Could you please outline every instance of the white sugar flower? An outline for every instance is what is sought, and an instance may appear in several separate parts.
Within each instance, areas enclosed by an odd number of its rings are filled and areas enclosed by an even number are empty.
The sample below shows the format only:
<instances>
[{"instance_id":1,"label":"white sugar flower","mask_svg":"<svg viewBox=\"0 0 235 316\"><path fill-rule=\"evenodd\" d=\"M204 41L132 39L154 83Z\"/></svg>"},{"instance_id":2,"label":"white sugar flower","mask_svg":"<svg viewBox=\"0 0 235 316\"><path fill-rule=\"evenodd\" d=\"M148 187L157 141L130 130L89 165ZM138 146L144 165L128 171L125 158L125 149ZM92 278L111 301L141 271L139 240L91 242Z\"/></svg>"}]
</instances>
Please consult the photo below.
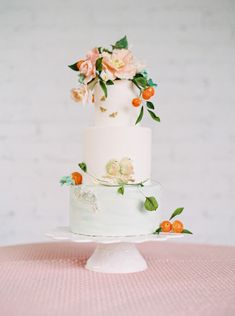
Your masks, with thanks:
<instances>
[{"instance_id":1,"label":"white sugar flower","mask_svg":"<svg viewBox=\"0 0 235 316\"><path fill-rule=\"evenodd\" d=\"M122 175L129 176L134 174L134 169L133 164L131 160L132 159L130 159L126 157L125 157L121 159L120 164L120 171Z\"/></svg>"},{"instance_id":2,"label":"white sugar flower","mask_svg":"<svg viewBox=\"0 0 235 316\"><path fill-rule=\"evenodd\" d=\"M119 176L120 172L120 165L118 161L114 159L111 159L106 165L106 171L109 176L111 176L115 177Z\"/></svg>"},{"instance_id":3,"label":"white sugar flower","mask_svg":"<svg viewBox=\"0 0 235 316\"><path fill-rule=\"evenodd\" d=\"M108 69L104 69L100 74L100 76L105 82L109 80L113 80L111 81L115 80L116 77L114 76L112 72L111 73Z\"/></svg>"}]
</instances>

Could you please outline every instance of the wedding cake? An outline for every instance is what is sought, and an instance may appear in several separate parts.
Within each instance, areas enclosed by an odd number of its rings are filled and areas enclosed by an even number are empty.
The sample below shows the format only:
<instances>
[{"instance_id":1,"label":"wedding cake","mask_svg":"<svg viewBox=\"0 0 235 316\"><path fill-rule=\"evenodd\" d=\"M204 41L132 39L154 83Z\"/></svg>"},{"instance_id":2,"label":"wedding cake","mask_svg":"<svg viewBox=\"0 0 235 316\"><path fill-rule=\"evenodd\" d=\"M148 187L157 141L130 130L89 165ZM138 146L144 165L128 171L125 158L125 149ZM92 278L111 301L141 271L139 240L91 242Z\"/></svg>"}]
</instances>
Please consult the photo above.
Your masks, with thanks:
<instances>
[{"instance_id":1,"label":"wedding cake","mask_svg":"<svg viewBox=\"0 0 235 316\"><path fill-rule=\"evenodd\" d=\"M126 36L112 45L110 49L99 47L92 49L85 58L69 66L69 67L78 73L79 87L71 90L72 97L77 103L90 104L94 107L94 125L84 130L83 141L83 161L78 164L80 170L72 172L69 176L62 177L61 184L67 184L70 188L70 229L73 233L97 236L124 236L148 234L155 232L159 225L159 209L161 189L158 183L151 181L151 157L152 137L151 128L141 126L141 121L145 112L157 122L161 121L156 114L152 98L155 93L156 85L148 74L143 63L136 59L128 48L128 42Z\"/></svg>"}]
</instances>

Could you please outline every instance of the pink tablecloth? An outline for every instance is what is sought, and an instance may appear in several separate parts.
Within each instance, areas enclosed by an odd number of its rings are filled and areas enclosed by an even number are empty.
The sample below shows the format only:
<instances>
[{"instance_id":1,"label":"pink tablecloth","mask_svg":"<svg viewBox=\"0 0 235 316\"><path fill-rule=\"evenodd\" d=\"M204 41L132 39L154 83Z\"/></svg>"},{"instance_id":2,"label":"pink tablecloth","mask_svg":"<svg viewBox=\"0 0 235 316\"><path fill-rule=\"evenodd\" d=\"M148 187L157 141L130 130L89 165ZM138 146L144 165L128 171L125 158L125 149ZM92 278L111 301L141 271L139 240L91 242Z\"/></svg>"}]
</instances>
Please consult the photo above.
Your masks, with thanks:
<instances>
[{"instance_id":1,"label":"pink tablecloth","mask_svg":"<svg viewBox=\"0 0 235 316\"><path fill-rule=\"evenodd\" d=\"M5 247L0 248L0 316L55 316L94 316L114 316L124 315L136 316L187 315L235 316L235 248L194 245L187 245L176 243L146 243L139 246L148 263L149 269L143 272L124 275L101 274L84 270L84 263L94 248L94 245L84 245L72 243L50 243Z\"/></svg>"}]
</instances>

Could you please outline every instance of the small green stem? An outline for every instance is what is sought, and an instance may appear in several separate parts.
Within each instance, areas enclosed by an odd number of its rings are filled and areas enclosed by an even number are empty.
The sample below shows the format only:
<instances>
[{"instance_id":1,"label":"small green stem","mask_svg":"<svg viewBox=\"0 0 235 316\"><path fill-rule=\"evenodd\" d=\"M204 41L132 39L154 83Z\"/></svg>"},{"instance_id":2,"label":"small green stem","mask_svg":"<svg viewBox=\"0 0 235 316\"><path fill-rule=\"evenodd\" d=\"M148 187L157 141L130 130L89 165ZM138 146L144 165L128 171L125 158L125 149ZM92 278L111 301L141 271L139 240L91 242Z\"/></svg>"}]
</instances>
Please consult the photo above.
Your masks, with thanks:
<instances>
[{"instance_id":1,"label":"small green stem","mask_svg":"<svg viewBox=\"0 0 235 316\"><path fill-rule=\"evenodd\" d=\"M141 193L144 197L146 200L146 197L142 191L140 189L138 185L137 188L140 194Z\"/></svg>"}]
</instances>

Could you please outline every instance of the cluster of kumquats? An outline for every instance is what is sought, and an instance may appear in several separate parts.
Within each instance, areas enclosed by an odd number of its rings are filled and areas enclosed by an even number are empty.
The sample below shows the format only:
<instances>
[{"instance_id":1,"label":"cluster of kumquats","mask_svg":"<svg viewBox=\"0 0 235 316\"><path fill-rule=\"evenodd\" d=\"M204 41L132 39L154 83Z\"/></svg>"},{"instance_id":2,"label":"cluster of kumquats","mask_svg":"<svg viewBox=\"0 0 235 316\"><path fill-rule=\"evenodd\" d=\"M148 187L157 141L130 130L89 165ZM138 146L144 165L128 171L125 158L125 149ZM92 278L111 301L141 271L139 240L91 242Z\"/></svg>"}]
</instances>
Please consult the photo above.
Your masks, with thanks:
<instances>
[{"instance_id":1,"label":"cluster of kumquats","mask_svg":"<svg viewBox=\"0 0 235 316\"><path fill-rule=\"evenodd\" d=\"M149 87L145 89L144 89L141 94L141 97L134 98L132 101L132 105L135 107L139 107L142 103L142 99L147 100L148 100L152 97L153 97L155 93L155 89L153 87Z\"/></svg>"},{"instance_id":2,"label":"cluster of kumquats","mask_svg":"<svg viewBox=\"0 0 235 316\"><path fill-rule=\"evenodd\" d=\"M155 233L157 234L161 232L166 233L171 233L169 232L175 233L179 233L192 234L192 232L184 228L184 224L181 221L177 220L175 220L172 224L171 221L175 216L179 215L183 212L184 208L177 208L173 213L170 218L169 220L165 220L162 222L161 223L158 229L157 229Z\"/></svg>"}]
</instances>

